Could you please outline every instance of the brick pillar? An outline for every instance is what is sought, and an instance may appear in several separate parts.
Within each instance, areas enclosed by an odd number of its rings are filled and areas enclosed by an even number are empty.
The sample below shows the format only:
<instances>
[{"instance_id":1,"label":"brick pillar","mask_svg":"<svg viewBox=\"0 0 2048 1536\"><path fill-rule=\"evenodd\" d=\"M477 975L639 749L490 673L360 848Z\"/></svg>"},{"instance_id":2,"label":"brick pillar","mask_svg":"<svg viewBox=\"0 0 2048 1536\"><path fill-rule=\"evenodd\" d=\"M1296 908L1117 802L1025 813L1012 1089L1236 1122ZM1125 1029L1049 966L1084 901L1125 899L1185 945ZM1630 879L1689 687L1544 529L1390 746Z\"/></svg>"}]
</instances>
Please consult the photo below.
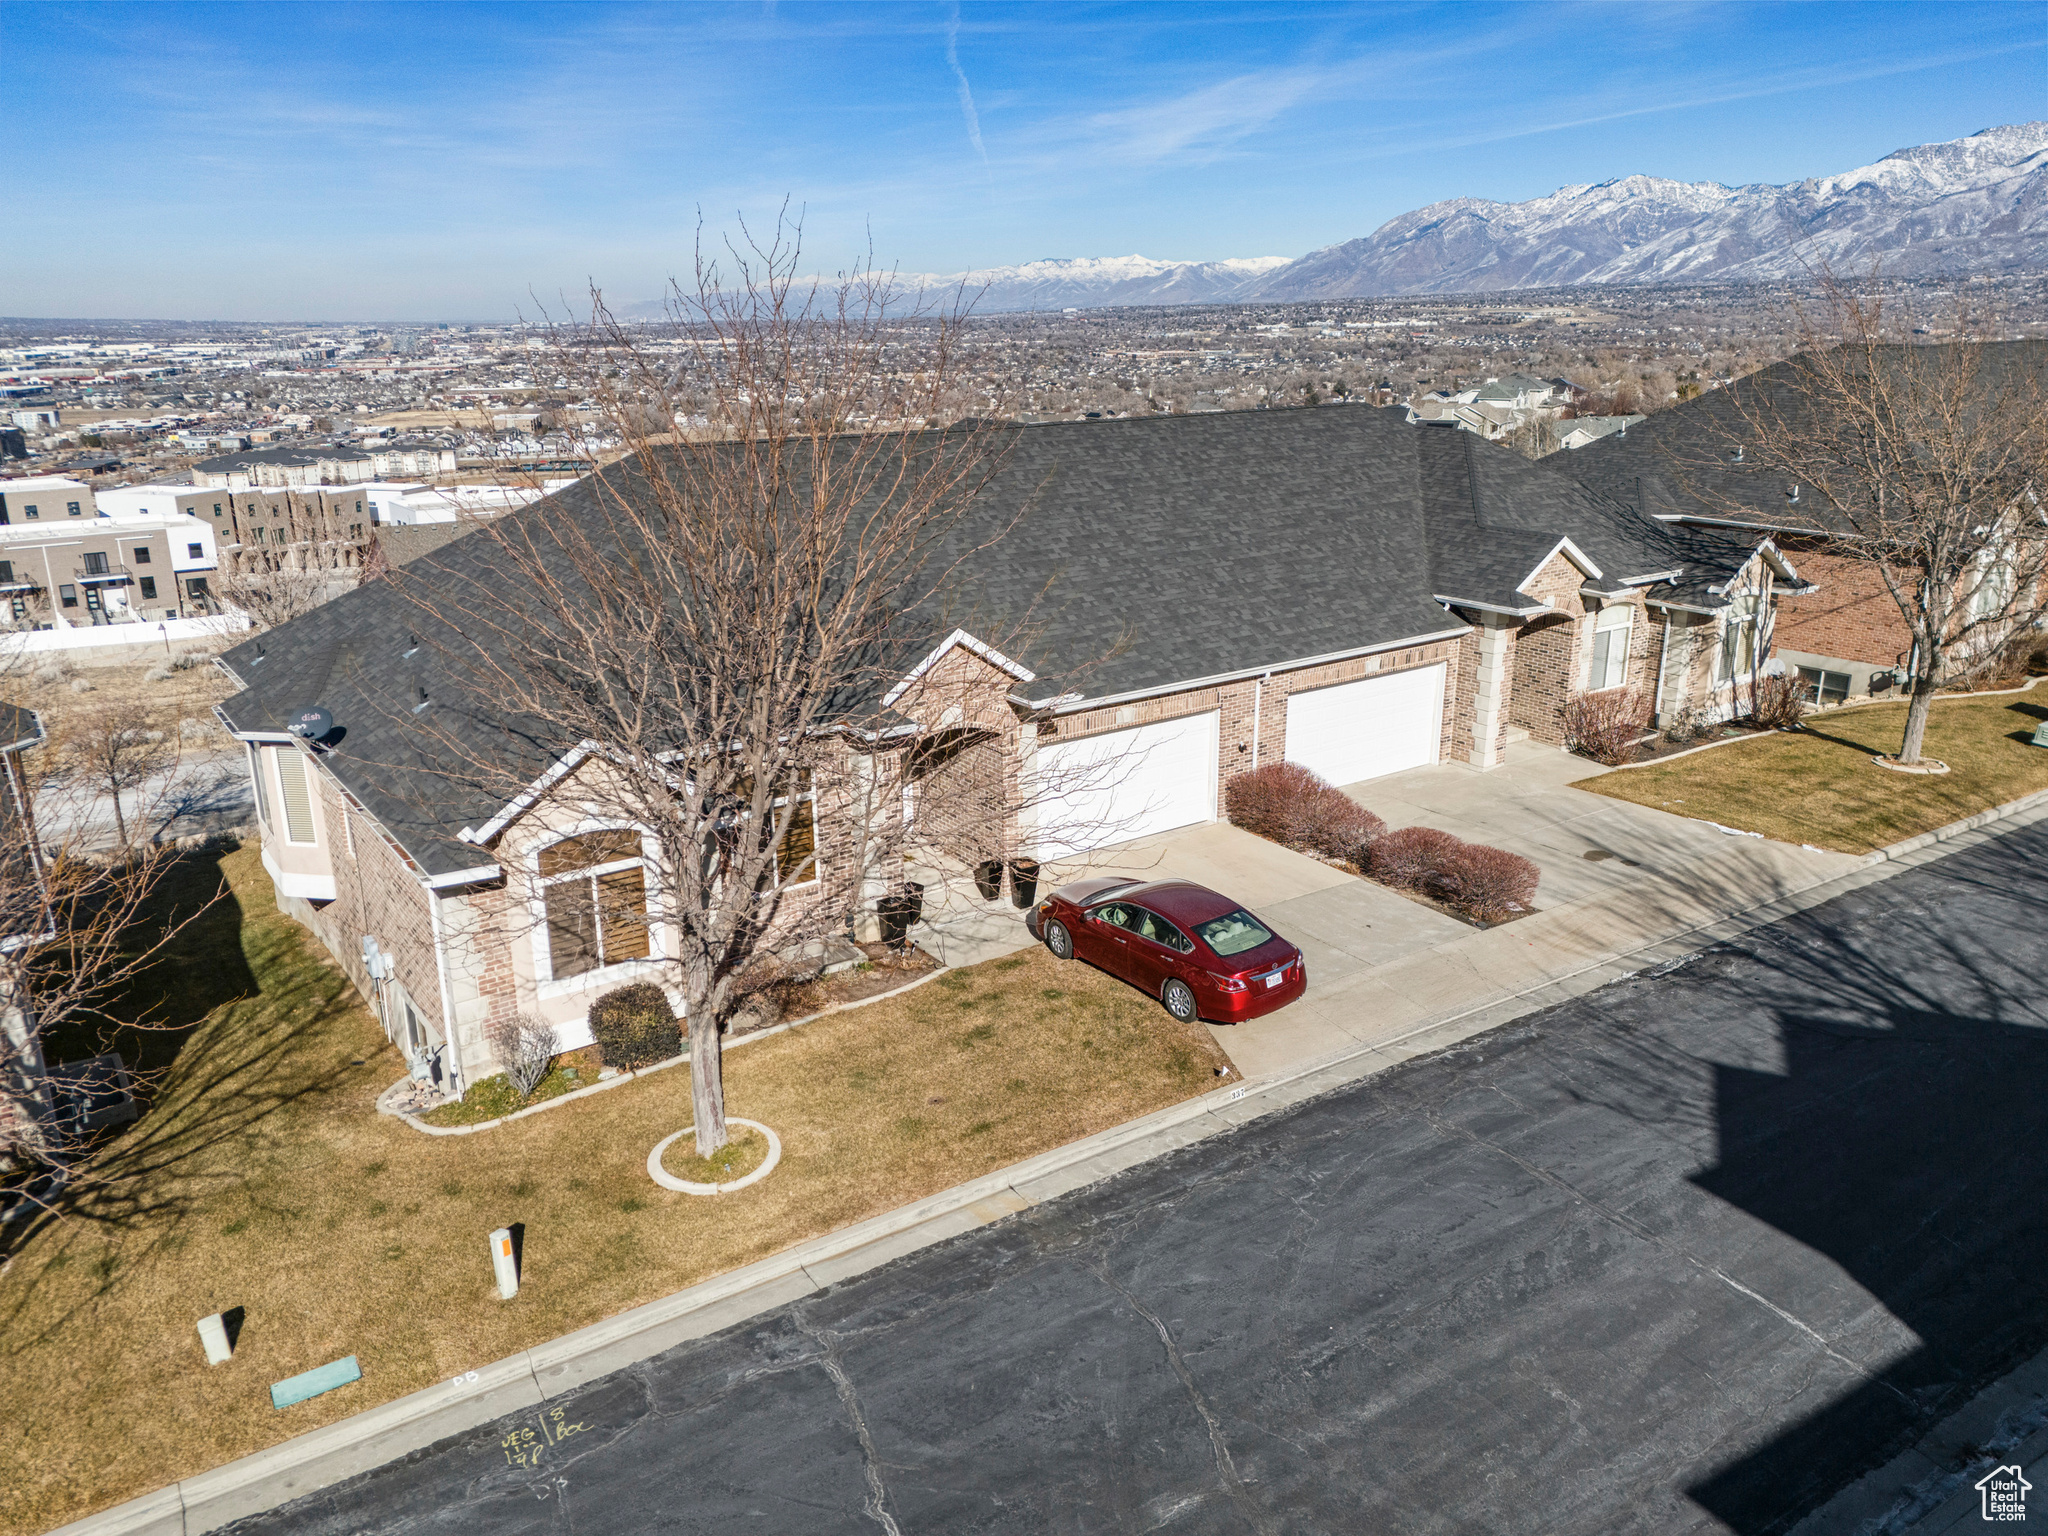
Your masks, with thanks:
<instances>
[{"instance_id":1,"label":"brick pillar","mask_svg":"<svg viewBox=\"0 0 2048 1536\"><path fill-rule=\"evenodd\" d=\"M1505 615L1482 613L1474 638L1477 646L1477 663L1474 684L1473 737L1469 761L1479 770L1489 770L1501 764L1511 701L1516 621Z\"/></svg>"}]
</instances>

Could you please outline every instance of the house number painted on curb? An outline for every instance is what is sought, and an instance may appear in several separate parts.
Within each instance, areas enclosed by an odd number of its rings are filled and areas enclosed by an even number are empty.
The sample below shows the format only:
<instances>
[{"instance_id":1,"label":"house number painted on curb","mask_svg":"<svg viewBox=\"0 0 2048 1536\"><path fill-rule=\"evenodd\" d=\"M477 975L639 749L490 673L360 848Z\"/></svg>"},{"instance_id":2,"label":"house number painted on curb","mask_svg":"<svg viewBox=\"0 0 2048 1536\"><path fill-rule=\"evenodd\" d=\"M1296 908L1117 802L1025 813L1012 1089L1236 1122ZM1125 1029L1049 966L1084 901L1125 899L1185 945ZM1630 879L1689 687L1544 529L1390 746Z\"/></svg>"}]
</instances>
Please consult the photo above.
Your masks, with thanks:
<instances>
[{"instance_id":1,"label":"house number painted on curb","mask_svg":"<svg viewBox=\"0 0 2048 1536\"><path fill-rule=\"evenodd\" d=\"M1227 1100L1233 1102L1241 1099L1246 1096L1248 1089L1243 1087L1239 1087L1231 1091Z\"/></svg>"}]
</instances>

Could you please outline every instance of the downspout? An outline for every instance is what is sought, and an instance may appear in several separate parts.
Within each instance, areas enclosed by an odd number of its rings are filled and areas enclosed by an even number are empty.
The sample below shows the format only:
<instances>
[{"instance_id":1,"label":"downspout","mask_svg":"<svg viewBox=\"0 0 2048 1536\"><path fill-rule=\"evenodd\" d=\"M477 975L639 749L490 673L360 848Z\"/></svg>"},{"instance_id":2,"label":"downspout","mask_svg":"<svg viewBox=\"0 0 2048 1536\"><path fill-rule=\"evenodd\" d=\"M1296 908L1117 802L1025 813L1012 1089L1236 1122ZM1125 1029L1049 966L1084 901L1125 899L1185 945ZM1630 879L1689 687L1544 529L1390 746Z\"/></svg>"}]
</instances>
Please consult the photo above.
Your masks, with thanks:
<instances>
[{"instance_id":1,"label":"downspout","mask_svg":"<svg viewBox=\"0 0 2048 1536\"><path fill-rule=\"evenodd\" d=\"M1268 670L1256 680L1252 745L1253 769L1260 767L1263 690L1272 672Z\"/></svg>"},{"instance_id":2,"label":"downspout","mask_svg":"<svg viewBox=\"0 0 2048 1536\"><path fill-rule=\"evenodd\" d=\"M463 1068L462 1052L453 1011L445 950L445 932L439 909L440 894L423 884L422 889L428 902L441 1008L444 1022L444 1045L453 1068L448 1076L458 1097L466 1089L466 1073Z\"/></svg>"},{"instance_id":3,"label":"downspout","mask_svg":"<svg viewBox=\"0 0 2048 1536\"><path fill-rule=\"evenodd\" d=\"M1666 608L1664 612L1658 665L1653 700L1653 710L1652 723L1660 727L1664 724L1664 699L1666 689L1672 627L1671 609Z\"/></svg>"}]
</instances>

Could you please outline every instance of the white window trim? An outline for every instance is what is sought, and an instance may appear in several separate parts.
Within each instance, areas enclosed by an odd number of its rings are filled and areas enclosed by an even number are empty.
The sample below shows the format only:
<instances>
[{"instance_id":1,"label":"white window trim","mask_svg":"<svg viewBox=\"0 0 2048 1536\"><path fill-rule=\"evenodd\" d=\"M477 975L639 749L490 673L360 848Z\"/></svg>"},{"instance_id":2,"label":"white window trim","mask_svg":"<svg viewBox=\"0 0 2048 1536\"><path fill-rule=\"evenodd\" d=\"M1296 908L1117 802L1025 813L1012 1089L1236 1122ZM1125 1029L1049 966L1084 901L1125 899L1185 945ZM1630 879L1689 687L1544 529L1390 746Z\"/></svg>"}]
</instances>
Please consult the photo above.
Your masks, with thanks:
<instances>
[{"instance_id":1,"label":"white window trim","mask_svg":"<svg viewBox=\"0 0 2048 1536\"><path fill-rule=\"evenodd\" d=\"M584 821L537 844L524 855L523 866L528 881L528 905L532 923L531 952L538 995L542 998L561 997L659 974L672 947L668 926L658 919L652 839L646 829L626 820ZM544 896L546 886L636 866L643 869L646 890L650 957L596 967L565 978L554 977ZM564 875L543 878L538 871L541 852L559 842L597 832L630 830L640 834L642 850L640 858L614 861Z\"/></svg>"},{"instance_id":2,"label":"white window trim","mask_svg":"<svg viewBox=\"0 0 2048 1536\"><path fill-rule=\"evenodd\" d=\"M1629 686L1629 658L1632 648L1636 609L1633 604L1612 604L1601 608L1594 618L1589 645L1587 692L1615 691ZM1596 679L1590 673L1599 660L1599 639L1602 633L1620 632L1625 638L1618 668L1619 680L1612 682ZM1612 659L1612 645L1610 641L1610 663ZM1619 615L1618 622L1609 615Z\"/></svg>"}]
</instances>

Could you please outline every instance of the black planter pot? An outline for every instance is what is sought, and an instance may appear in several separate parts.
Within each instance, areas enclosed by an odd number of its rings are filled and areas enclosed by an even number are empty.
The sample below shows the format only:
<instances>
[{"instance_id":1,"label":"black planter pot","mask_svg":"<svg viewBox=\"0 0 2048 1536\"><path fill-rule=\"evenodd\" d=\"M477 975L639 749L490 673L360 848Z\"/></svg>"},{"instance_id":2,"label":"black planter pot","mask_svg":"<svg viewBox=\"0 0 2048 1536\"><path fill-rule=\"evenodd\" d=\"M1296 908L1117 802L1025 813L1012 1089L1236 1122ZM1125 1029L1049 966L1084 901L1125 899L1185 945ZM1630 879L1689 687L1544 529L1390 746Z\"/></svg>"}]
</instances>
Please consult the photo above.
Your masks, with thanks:
<instances>
[{"instance_id":1,"label":"black planter pot","mask_svg":"<svg viewBox=\"0 0 2048 1536\"><path fill-rule=\"evenodd\" d=\"M984 860L974 867L974 880L979 895L986 900L995 900L1001 897L1003 866L1000 860Z\"/></svg>"},{"instance_id":2,"label":"black planter pot","mask_svg":"<svg viewBox=\"0 0 2048 1536\"><path fill-rule=\"evenodd\" d=\"M1009 867L1012 900L1016 908L1027 909L1035 904L1038 885L1039 867L1037 861L1025 860L1012 861Z\"/></svg>"}]
</instances>

